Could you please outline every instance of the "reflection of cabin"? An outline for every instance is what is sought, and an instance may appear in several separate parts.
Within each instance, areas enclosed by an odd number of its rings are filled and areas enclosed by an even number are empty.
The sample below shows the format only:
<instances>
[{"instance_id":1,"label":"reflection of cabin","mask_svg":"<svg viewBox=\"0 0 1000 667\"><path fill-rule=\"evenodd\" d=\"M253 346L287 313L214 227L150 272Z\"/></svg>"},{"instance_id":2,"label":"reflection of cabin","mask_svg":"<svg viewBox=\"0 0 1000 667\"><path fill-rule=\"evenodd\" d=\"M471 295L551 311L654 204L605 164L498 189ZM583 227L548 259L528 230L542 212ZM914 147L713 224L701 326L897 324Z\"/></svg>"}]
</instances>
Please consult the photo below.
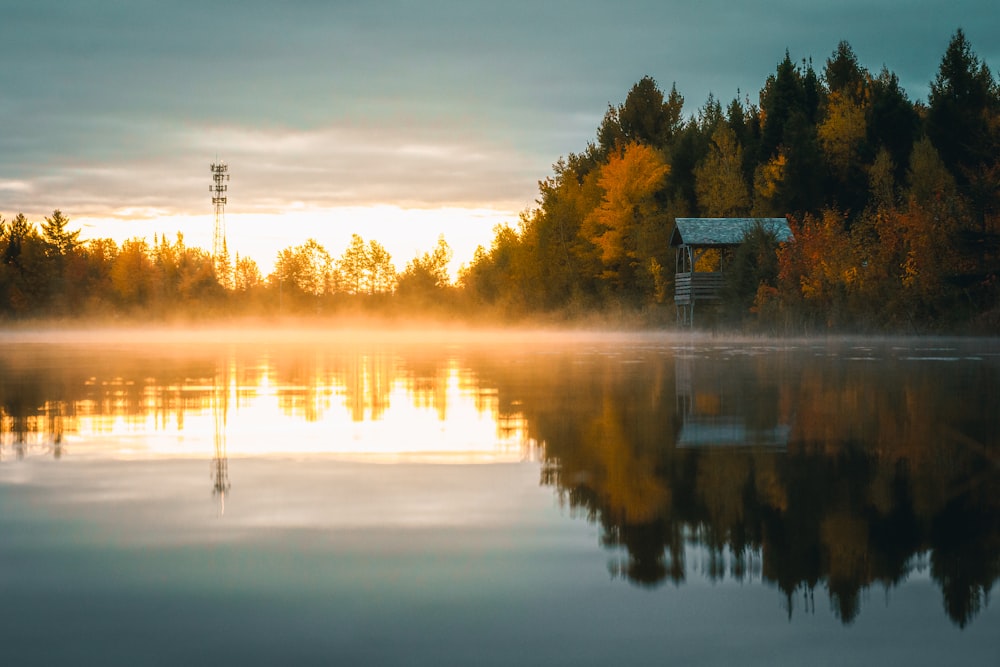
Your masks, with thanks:
<instances>
[{"instance_id":1,"label":"reflection of cabin","mask_svg":"<svg viewBox=\"0 0 1000 667\"><path fill-rule=\"evenodd\" d=\"M779 410L777 395L759 382L765 378L755 374L751 366L722 358L698 358L680 355L675 357L676 398L680 429L676 441L676 448L741 448L745 447L786 450L792 426L783 422Z\"/></svg>"},{"instance_id":2,"label":"reflection of cabin","mask_svg":"<svg viewBox=\"0 0 1000 667\"><path fill-rule=\"evenodd\" d=\"M725 260L743 241L747 232L758 224L773 234L780 244L794 239L785 218L676 218L675 226L670 238L670 244L676 251L675 294L678 322L683 325L692 326L696 302L719 301L723 289Z\"/></svg>"}]
</instances>

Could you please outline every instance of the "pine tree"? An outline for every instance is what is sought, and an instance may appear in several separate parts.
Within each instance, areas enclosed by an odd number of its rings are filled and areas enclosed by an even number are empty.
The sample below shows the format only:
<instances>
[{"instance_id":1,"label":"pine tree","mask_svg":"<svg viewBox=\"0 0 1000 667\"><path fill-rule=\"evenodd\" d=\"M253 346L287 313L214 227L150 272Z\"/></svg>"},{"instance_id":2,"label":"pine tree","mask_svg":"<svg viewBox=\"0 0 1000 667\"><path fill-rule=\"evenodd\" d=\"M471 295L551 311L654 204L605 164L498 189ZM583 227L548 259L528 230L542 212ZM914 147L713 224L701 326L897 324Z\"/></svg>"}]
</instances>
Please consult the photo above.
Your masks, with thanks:
<instances>
[{"instance_id":1,"label":"pine tree","mask_svg":"<svg viewBox=\"0 0 1000 667\"><path fill-rule=\"evenodd\" d=\"M997 120L1000 107L996 86L989 68L975 55L963 31L959 28L953 37L942 59L937 77L931 84L927 122L928 135L948 168L963 185L967 180L967 174L989 160L997 145L991 140L990 123Z\"/></svg>"},{"instance_id":2,"label":"pine tree","mask_svg":"<svg viewBox=\"0 0 1000 667\"><path fill-rule=\"evenodd\" d=\"M69 219L64 216L59 209L55 209L51 217L45 217L45 222L41 224L42 236L54 256L64 257L79 246L79 230L71 232L67 230Z\"/></svg>"}]
</instances>

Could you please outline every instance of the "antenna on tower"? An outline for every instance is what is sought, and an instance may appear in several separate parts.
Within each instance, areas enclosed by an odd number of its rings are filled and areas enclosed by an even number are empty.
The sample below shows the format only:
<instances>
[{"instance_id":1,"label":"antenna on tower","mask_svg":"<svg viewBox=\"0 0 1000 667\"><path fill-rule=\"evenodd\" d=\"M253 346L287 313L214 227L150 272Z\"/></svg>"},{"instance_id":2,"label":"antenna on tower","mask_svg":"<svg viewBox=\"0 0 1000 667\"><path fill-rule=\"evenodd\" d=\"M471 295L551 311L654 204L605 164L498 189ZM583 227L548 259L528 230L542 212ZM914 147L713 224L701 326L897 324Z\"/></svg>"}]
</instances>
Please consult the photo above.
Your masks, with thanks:
<instances>
[{"instance_id":1,"label":"antenna on tower","mask_svg":"<svg viewBox=\"0 0 1000 667\"><path fill-rule=\"evenodd\" d=\"M211 168L214 184L209 186L209 190L212 194L212 201L215 211L215 218L212 255L218 268L219 260L227 260L225 222L225 216L224 212L227 201L227 195L229 176L228 167L224 162L217 162L211 164Z\"/></svg>"}]
</instances>

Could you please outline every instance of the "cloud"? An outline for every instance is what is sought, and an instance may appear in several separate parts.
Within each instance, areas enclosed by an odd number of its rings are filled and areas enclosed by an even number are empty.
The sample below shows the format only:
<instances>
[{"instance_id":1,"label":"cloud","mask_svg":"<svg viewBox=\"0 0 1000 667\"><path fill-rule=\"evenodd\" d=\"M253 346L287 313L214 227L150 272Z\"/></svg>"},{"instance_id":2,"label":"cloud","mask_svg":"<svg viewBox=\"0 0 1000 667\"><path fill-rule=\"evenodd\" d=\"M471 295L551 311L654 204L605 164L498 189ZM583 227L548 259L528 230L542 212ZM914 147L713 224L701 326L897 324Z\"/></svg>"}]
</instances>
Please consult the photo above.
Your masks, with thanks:
<instances>
[{"instance_id":1,"label":"cloud","mask_svg":"<svg viewBox=\"0 0 1000 667\"><path fill-rule=\"evenodd\" d=\"M20 193L29 192L32 190L32 186L29 182L22 180L0 180L0 191L18 192Z\"/></svg>"},{"instance_id":2,"label":"cloud","mask_svg":"<svg viewBox=\"0 0 1000 667\"><path fill-rule=\"evenodd\" d=\"M217 158L230 165L229 209L235 212L281 212L297 201L320 207L366 205L374 202L409 207L486 205L518 209L534 195L533 174L543 169L543 165L513 148L431 126L364 126L342 125L308 130L288 129L260 129L232 126L207 128L168 126L151 131L157 138L147 155L139 153L120 159L71 162L36 168L25 178L0 180L0 210L44 211L56 207L88 215L126 208L147 208L189 215L211 209L209 164Z\"/></svg>"},{"instance_id":3,"label":"cloud","mask_svg":"<svg viewBox=\"0 0 1000 667\"><path fill-rule=\"evenodd\" d=\"M952 32L963 26L979 56L995 70L1000 59L1000 15L993 2L872 0L806 4L784 0L678 2L567 0L485 3L450 0L415 2L198 2L142 3L9 0L0 29L9 64L0 70L0 179L0 211L49 211L56 206L80 215L143 207L195 214L209 207L207 165L218 155L232 166L231 206L250 212L278 211L296 201L319 207L378 202L403 206L487 206L516 209L532 205L537 183L561 155L586 149L608 104L622 103L630 87L644 75L653 75L665 90L675 81L691 115L712 92L725 103L740 91L752 100L787 49L795 60L811 58L819 71L840 40L849 40L863 64L876 72L884 64L897 73L913 99L923 99Z\"/></svg>"}]
</instances>

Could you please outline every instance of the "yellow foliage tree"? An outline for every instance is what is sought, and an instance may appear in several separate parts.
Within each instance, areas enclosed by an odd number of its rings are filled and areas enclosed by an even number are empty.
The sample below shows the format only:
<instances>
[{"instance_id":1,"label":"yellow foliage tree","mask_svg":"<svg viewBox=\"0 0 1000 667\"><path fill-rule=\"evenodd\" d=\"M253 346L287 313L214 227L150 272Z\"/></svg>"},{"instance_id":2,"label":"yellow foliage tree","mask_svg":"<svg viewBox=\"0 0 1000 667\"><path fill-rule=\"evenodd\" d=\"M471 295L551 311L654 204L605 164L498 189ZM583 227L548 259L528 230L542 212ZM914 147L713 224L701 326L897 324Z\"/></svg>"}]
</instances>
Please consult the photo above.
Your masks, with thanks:
<instances>
[{"instance_id":1,"label":"yellow foliage tree","mask_svg":"<svg viewBox=\"0 0 1000 667\"><path fill-rule=\"evenodd\" d=\"M699 207L703 215L710 217L737 217L746 215L750 208L750 194L743 173L743 152L732 129L723 122L712 136L712 143L708 156L695 170L695 186Z\"/></svg>"},{"instance_id":2,"label":"yellow foliage tree","mask_svg":"<svg viewBox=\"0 0 1000 667\"><path fill-rule=\"evenodd\" d=\"M947 290L947 274L955 270L957 259L954 242L960 221L964 219L954 178L948 171L936 150L927 138L914 144L908 176L910 184L908 195L908 210L900 219L907 251L903 267L903 285L911 290L927 305L945 297Z\"/></svg>"},{"instance_id":3,"label":"yellow foliage tree","mask_svg":"<svg viewBox=\"0 0 1000 667\"><path fill-rule=\"evenodd\" d=\"M757 167L754 176L754 192L755 196L753 211L756 216L768 216L778 214L775 203L778 198L780 191L785 179L785 171L787 164L787 158L783 152L779 152L771 159Z\"/></svg>"},{"instance_id":4,"label":"yellow foliage tree","mask_svg":"<svg viewBox=\"0 0 1000 667\"><path fill-rule=\"evenodd\" d=\"M853 96L831 91L828 99L826 116L817 128L817 134L820 145L829 163L841 177L845 176L852 167L860 162L860 151L866 136L867 129L865 103L854 101Z\"/></svg>"},{"instance_id":5,"label":"yellow foliage tree","mask_svg":"<svg viewBox=\"0 0 1000 667\"><path fill-rule=\"evenodd\" d=\"M825 209L820 217L807 215L800 225L794 225L795 242L786 245L779 250L779 289L786 303L798 303L805 312L811 312L823 320L828 327L841 324L845 314L848 296L857 289L858 274L855 247L850 236L845 230L844 215L836 210Z\"/></svg>"},{"instance_id":6,"label":"yellow foliage tree","mask_svg":"<svg viewBox=\"0 0 1000 667\"><path fill-rule=\"evenodd\" d=\"M600 250L600 259L605 268L605 278L624 279L623 270L634 272L635 267L648 265L652 250L650 239L655 233L657 227L666 224L655 196L663 187L670 168L661 152L648 145L633 142L626 145L620 154L613 154L601 168L598 183L603 193L600 205L590 213L585 221L585 235Z\"/></svg>"},{"instance_id":7,"label":"yellow foliage tree","mask_svg":"<svg viewBox=\"0 0 1000 667\"><path fill-rule=\"evenodd\" d=\"M263 277L257 264L253 259L245 257L240 257L237 255L234 267L234 288L236 291L243 292L253 289L263 284Z\"/></svg>"},{"instance_id":8,"label":"yellow foliage tree","mask_svg":"<svg viewBox=\"0 0 1000 667\"><path fill-rule=\"evenodd\" d=\"M395 286L397 273L390 254L380 243L373 240L369 242L366 255L367 265L366 269L369 294L391 293Z\"/></svg>"},{"instance_id":9,"label":"yellow foliage tree","mask_svg":"<svg viewBox=\"0 0 1000 667\"><path fill-rule=\"evenodd\" d=\"M111 277L112 287L123 302L129 304L137 304L146 299L150 293L153 273L153 264L150 258L150 249L144 239L130 239L123 243L120 250L114 260L111 270Z\"/></svg>"},{"instance_id":10,"label":"yellow foliage tree","mask_svg":"<svg viewBox=\"0 0 1000 667\"><path fill-rule=\"evenodd\" d=\"M317 297L325 296L331 292L332 268L332 260L327 250L314 239L310 238L302 245L282 250L278 255L271 283L278 282L280 287L286 284L299 290L302 294Z\"/></svg>"}]
</instances>

